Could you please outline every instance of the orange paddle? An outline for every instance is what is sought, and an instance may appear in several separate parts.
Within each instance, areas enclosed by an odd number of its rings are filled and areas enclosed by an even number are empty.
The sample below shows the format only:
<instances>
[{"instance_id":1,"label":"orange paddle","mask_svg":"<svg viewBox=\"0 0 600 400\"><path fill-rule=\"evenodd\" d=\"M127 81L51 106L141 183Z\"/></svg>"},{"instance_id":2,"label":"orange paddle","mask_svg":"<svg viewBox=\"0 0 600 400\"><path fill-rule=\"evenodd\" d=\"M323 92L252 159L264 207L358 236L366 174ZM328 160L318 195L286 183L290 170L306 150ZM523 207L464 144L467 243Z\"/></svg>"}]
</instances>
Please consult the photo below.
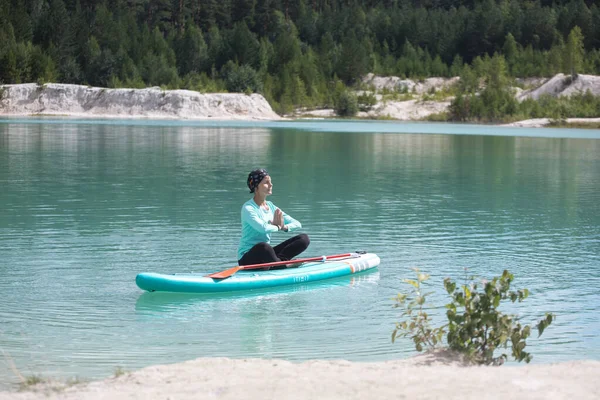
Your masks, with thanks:
<instances>
[{"instance_id":1,"label":"orange paddle","mask_svg":"<svg viewBox=\"0 0 600 400\"><path fill-rule=\"evenodd\" d=\"M293 264L300 264L306 262L320 261L324 261L333 259L349 257L353 256L356 253L347 253L343 254L333 255L298 259L286 261L281 261L268 263L238 266L219 272L207 275L207 277L215 279L224 279L229 277L233 275L240 270L259 269L267 267L286 265Z\"/></svg>"}]
</instances>

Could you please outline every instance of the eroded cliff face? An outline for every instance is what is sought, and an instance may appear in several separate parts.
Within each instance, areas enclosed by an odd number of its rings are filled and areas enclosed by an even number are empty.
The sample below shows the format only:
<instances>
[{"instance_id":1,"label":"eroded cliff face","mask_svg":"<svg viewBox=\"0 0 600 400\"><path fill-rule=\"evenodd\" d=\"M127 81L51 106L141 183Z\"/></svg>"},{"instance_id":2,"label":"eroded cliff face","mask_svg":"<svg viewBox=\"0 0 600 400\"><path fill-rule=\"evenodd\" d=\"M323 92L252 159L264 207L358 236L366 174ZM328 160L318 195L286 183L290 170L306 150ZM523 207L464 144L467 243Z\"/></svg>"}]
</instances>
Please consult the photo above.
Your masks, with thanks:
<instances>
[{"instance_id":1,"label":"eroded cliff face","mask_svg":"<svg viewBox=\"0 0 600 400\"><path fill-rule=\"evenodd\" d=\"M198 92L185 90L163 90L157 87L142 89L109 89L68 84L49 84L41 85L33 84L0 85L0 115L34 115L38 114L86 117L151 118L192 119L209 119L220 120L243 119L272 120L280 118L261 94L248 95L236 93L225 93L202 94Z\"/></svg>"},{"instance_id":2,"label":"eroded cliff face","mask_svg":"<svg viewBox=\"0 0 600 400\"><path fill-rule=\"evenodd\" d=\"M555 97L559 97L570 96L576 94L584 94L588 92L595 96L600 96L600 76L586 75L582 74L578 75L573 80L570 76L560 73L549 79L538 87L521 93L518 97L519 100L523 100L529 98L536 100L545 95L549 95Z\"/></svg>"}]
</instances>

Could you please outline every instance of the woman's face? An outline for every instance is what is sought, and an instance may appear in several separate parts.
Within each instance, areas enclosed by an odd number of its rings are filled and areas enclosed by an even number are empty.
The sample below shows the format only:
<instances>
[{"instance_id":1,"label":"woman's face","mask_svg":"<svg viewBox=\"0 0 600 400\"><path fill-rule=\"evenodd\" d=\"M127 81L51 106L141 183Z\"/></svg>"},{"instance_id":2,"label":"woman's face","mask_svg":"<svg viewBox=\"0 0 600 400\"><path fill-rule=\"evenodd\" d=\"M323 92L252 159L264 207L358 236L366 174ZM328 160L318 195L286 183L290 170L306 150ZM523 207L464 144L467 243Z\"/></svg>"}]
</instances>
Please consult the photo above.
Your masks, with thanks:
<instances>
[{"instance_id":1,"label":"woman's face","mask_svg":"<svg viewBox=\"0 0 600 400\"><path fill-rule=\"evenodd\" d=\"M270 176L266 176L266 177L262 179L262 180L257 187L256 190L257 193L264 196L271 195L272 193L272 184Z\"/></svg>"}]
</instances>

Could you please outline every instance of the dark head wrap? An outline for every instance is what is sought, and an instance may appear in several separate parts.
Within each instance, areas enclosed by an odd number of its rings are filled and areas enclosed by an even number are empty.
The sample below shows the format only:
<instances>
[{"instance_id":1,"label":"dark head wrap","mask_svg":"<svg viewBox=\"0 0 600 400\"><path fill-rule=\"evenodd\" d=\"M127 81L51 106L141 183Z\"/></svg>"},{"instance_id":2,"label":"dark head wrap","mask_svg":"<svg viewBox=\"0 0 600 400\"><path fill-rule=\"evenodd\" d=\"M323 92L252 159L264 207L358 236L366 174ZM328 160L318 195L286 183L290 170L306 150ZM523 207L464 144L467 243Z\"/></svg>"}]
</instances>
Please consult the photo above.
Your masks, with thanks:
<instances>
[{"instance_id":1,"label":"dark head wrap","mask_svg":"<svg viewBox=\"0 0 600 400\"><path fill-rule=\"evenodd\" d=\"M256 188L259 184L265 177L269 175L267 171L264 169L258 169L249 173L247 181L247 184L250 190L250 193L254 193Z\"/></svg>"}]
</instances>

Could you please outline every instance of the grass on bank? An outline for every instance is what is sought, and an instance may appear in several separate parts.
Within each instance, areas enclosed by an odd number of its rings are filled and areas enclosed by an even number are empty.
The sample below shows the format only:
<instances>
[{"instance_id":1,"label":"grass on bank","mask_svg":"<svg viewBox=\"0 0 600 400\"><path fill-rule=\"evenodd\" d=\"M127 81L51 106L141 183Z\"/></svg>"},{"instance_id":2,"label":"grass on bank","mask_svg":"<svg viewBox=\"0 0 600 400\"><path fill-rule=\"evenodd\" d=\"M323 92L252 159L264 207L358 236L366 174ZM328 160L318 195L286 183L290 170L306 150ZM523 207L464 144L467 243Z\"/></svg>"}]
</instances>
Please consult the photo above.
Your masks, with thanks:
<instances>
[{"instance_id":1,"label":"grass on bank","mask_svg":"<svg viewBox=\"0 0 600 400\"><path fill-rule=\"evenodd\" d=\"M42 391L59 393L70 387L86 383L88 382L88 380L75 377L64 380L51 379L38 374L24 375L17 368L12 359L9 355L2 351L6 363L20 381L17 386L17 391ZM113 376L115 379L125 375L128 375L130 372L119 366L115 368Z\"/></svg>"},{"instance_id":2,"label":"grass on bank","mask_svg":"<svg viewBox=\"0 0 600 400\"><path fill-rule=\"evenodd\" d=\"M35 391L59 393L68 388L89 382L78 377L70 378L65 381L57 380L46 378L40 375L31 375L22 378L24 379L19 383L18 388L19 391Z\"/></svg>"},{"instance_id":3,"label":"grass on bank","mask_svg":"<svg viewBox=\"0 0 600 400\"><path fill-rule=\"evenodd\" d=\"M19 389L22 390L26 390L30 389L35 386L47 382L47 379L46 379L39 375L33 375L25 377L20 377L24 380L19 384Z\"/></svg>"},{"instance_id":4,"label":"grass on bank","mask_svg":"<svg viewBox=\"0 0 600 400\"><path fill-rule=\"evenodd\" d=\"M89 381L78 377L70 378L65 381L46 378L40 375L36 374L25 376L18 372L18 376L21 381L18 385L18 391L31 391L36 390L49 391L59 393L70 387L82 384L89 382ZM130 372L119 366L115 368L113 375L115 379L129 374Z\"/></svg>"},{"instance_id":5,"label":"grass on bank","mask_svg":"<svg viewBox=\"0 0 600 400\"><path fill-rule=\"evenodd\" d=\"M115 378L118 378L129 373L128 371L119 366L115 368L114 375Z\"/></svg>"},{"instance_id":6,"label":"grass on bank","mask_svg":"<svg viewBox=\"0 0 600 400\"><path fill-rule=\"evenodd\" d=\"M21 382L18 385L18 391L31 391L38 390L59 393L68 388L74 386L87 383L90 381L76 377L70 378L65 381L62 380L46 378L41 375L36 374L25 376L18 372L18 376ZM119 366L115 368L113 375L115 379L129 374L130 372Z\"/></svg>"}]
</instances>

